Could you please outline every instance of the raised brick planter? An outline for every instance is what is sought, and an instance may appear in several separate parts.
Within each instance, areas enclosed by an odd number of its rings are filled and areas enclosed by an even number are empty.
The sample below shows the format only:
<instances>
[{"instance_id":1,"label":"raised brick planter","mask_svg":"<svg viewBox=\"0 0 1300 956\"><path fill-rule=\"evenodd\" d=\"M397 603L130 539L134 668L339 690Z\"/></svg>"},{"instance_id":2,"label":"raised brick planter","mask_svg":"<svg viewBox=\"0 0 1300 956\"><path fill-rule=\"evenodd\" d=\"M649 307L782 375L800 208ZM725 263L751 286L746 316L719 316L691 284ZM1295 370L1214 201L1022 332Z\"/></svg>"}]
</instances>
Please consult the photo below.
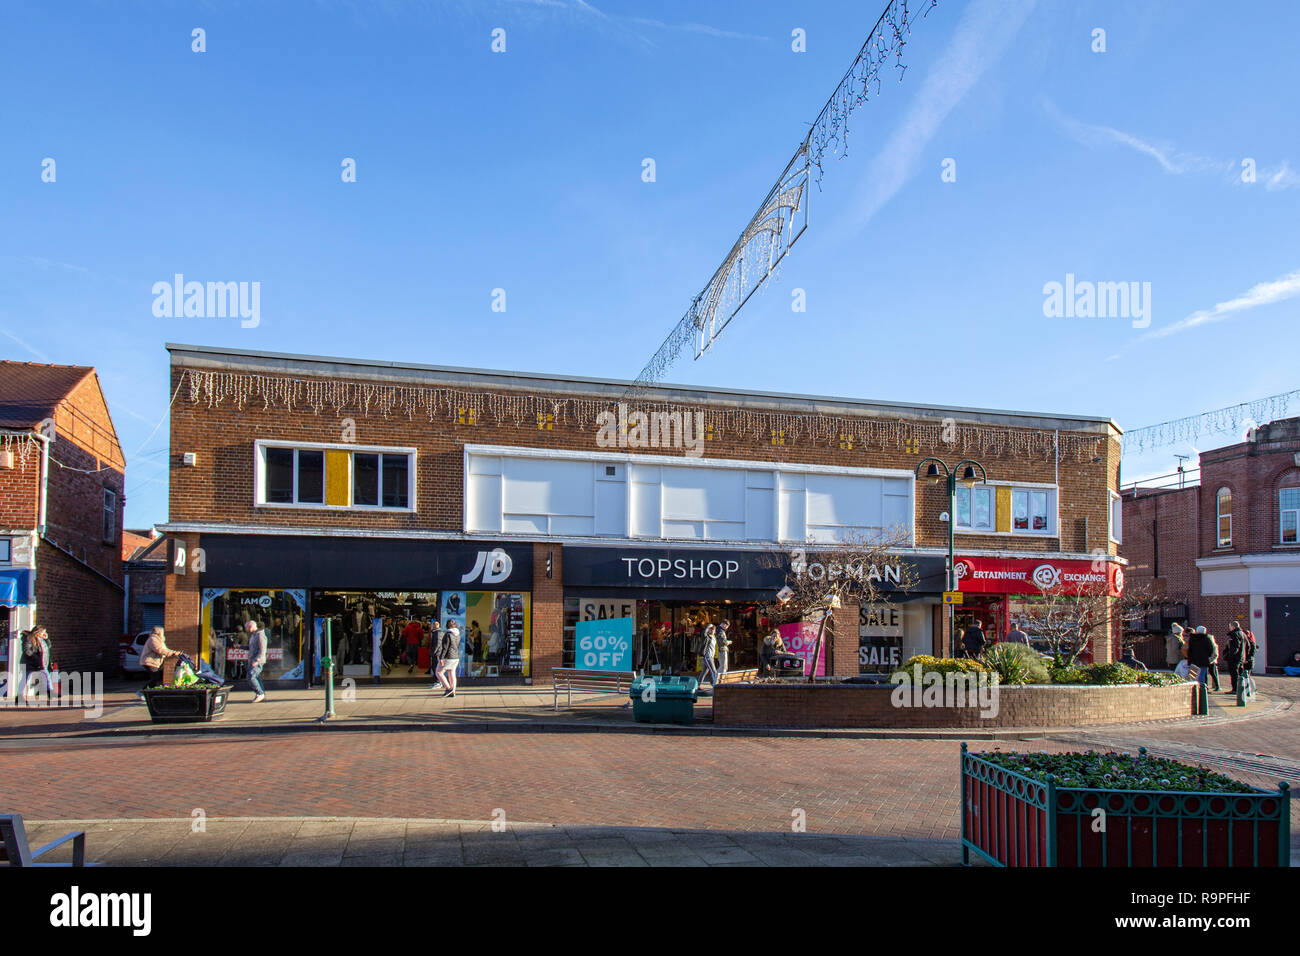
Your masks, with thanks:
<instances>
[{"instance_id":1,"label":"raised brick planter","mask_svg":"<svg viewBox=\"0 0 1300 956\"><path fill-rule=\"evenodd\" d=\"M985 717L978 708L931 706L900 707L893 704L893 686L855 684L721 684L713 697L713 719L716 726L815 728L937 728L1064 727L1131 721L1143 721L1188 716L1193 713L1193 683L1162 687L1143 685L1082 686L1078 685L1018 685L999 688L996 713Z\"/></svg>"}]
</instances>

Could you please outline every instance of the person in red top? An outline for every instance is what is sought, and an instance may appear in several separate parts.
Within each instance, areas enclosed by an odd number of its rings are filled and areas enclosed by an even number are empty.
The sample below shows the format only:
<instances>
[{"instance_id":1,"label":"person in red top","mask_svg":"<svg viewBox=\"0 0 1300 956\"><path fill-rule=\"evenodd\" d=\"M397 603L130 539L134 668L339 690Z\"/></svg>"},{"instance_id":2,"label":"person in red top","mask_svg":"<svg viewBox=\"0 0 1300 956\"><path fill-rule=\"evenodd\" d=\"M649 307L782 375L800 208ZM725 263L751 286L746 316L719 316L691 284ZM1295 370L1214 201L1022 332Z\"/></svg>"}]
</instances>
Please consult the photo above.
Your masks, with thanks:
<instances>
[{"instance_id":1,"label":"person in red top","mask_svg":"<svg viewBox=\"0 0 1300 956\"><path fill-rule=\"evenodd\" d=\"M418 661L418 652L423 635L423 629L419 622L414 619L409 619L405 627L403 633L406 649L406 661L408 665L408 673L412 673Z\"/></svg>"}]
</instances>

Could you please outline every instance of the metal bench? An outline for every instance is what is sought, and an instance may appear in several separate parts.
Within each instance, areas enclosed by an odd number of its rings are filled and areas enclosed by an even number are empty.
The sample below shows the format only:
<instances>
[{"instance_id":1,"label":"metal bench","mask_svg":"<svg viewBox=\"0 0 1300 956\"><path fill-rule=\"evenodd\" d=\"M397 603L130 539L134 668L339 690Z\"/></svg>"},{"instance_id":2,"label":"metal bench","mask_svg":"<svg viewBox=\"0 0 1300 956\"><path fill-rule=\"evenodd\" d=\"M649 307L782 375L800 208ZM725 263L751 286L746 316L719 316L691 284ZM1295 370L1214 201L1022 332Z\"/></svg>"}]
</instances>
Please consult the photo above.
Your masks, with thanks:
<instances>
[{"instance_id":1,"label":"metal bench","mask_svg":"<svg viewBox=\"0 0 1300 956\"><path fill-rule=\"evenodd\" d=\"M554 703L553 709L558 711L558 693L562 688L568 691L568 706L572 708L572 692L576 690L596 693L602 695L628 694L636 675L631 672L585 670L572 668L552 668Z\"/></svg>"},{"instance_id":2,"label":"metal bench","mask_svg":"<svg viewBox=\"0 0 1300 956\"><path fill-rule=\"evenodd\" d=\"M34 851L30 849L22 817L17 814L0 815L0 863L7 863L10 867L55 866L85 867L85 831L70 833ZM73 841L73 859L72 863L36 863L36 859L69 840Z\"/></svg>"}]
</instances>

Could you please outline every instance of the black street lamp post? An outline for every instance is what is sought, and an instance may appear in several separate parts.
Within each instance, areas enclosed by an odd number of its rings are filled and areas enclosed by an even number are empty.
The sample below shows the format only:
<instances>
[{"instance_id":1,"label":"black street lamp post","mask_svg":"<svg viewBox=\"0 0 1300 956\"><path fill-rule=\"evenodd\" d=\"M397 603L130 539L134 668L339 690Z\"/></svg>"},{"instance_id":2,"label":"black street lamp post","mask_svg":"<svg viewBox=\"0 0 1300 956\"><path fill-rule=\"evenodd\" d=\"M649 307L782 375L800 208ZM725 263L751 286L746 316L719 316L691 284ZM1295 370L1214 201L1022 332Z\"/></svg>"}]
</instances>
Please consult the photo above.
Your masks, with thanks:
<instances>
[{"instance_id":1,"label":"black street lamp post","mask_svg":"<svg viewBox=\"0 0 1300 956\"><path fill-rule=\"evenodd\" d=\"M955 496L958 482L969 487L988 480L983 464L972 460L961 460L950 469L941 459L927 458L919 462L915 471L917 478L936 483L945 479L949 503L948 516L948 551L946 581L947 592L955 591L957 586L955 574ZM953 642L952 651L955 655L954 606L946 600L949 640Z\"/></svg>"}]
</instances>

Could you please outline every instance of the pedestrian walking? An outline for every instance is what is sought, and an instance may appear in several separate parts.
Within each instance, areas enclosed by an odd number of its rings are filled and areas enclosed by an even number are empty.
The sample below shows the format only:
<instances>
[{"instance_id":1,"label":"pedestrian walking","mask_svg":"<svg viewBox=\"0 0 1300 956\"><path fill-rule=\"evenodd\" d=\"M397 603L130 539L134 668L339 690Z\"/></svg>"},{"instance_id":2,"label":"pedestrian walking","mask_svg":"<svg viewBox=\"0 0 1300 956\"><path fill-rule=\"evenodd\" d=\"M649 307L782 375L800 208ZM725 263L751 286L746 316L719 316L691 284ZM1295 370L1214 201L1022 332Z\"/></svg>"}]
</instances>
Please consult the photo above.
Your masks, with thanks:
<instances>
[{"instance_id":1,"label":"pedestrian walking","mask_svg":"<svg viewBox=\"0 0 1300 956\"><path fill-rule=\"evenodd\" d=\"M460 642L459 623L453 620L441 632L441 638L439 650L439 660L436 674L439 684L445 688L444 697L454 697L457 684L456 673L459 664Z\"/></svg>"},{"instance_id":2,"label":"pedestrian walking","mask_svg":"<svg viewBox=\"0 0 1300 956\"><path fill-rule=\"evenodd\" d=\"M701 653L701 669L700 684L702 685L706 676L710 679L711 684L716 687L718 678L718 674L714 659L717 647L716 626L709 623L703 630L702 638L703 642Z\"/></svg>"},{"instance_id":3,"label":"pedestrian walking","mask_svg":"<svg viewBox=\"0 0 1300 956\"><path fill-rule=\"evenodd\" d=\"M719 624L717 635L717 646L718 674L719 678L725 677L728 669L729 649L732 643L729 637L729 622L725 620Z\"/></svg>"},{"instance_id":4,"label":"pedestrian walking","mask_svg":"<svg viewBox=\"0 0 1300 956\"><path fill-rule=\"evenodd\" d=\"M37 626L28 632L23 642L23 650L22 661L26 674L23 685L23 696L25 700L31 696L32 690L38 679L43 680L45 695L51 699L54 695L50 672L51 646L47 630L42 626Z\"/></svg>"},{"instance_id":5,"label":"pedestrian walking","mask_svg":"<svg viewBox=\"0 0 1300 956\"><path fill-rule=\"evenodd\" d=\"M416 619L412 618L407 621L403 633L405 648L405 660L408 664L408 674L413 673L414 668L418 662L418 654L423 634L423 630Z\"/></svg>"},{"instance_id":6,"label":"pedestrian walking","mask_svg":"<svg viewBox=\"0 0 1300 956\"><path fill-rule=\"evenodd\" d=\"M1178 665L1186 656L1186 647L1183 628L1178 622L1171 625L1170 632L1165 642L1166 665L1171 670L1176 669Z\"/></svg>"},{"instance_id":7,"label":"pedestrian walking","mask_svg":"<svg viewBox=\"0 0 1300 956\"><path fill-rule=\"evenodd\" d=\"M245 625L245 629L249 636L248 641L248 679L255 693L252 703L262 702L265 698L265 691L261 676L264 667L268 657L268 642L265 630L254 620L250 619Z\"/></svg>"},{"instance_id":8,"label":"pedestrian walking","mask_svg":"<svg viewBox=\"0 0 1300 956\"><path fill-rule=\"evenodd\" d=\"M1196 681L1207 686L1211 656L1215 653L1212 641L1204 626L1198 626L1188 639L1188 665L1197 669Z\"/></svg>"},{"instance_id":9,"label":"pedestrian walking","mask_svg":"<svg viewBox=\"0 0 1300 956\"><path fill-rule=\"evenodd\" d=\"M978 619L975 619L965 630L962 638L962 642L967 657L975 658L981 654L987 642L984 632Z\"/></svg>"},{"instance_id":10,"label":"pedestrian walking","mask_svg":"<svg viewBox=\"0 0 1300 956\"><path fill-rule=\"evenodd\" d=\"M182 652L170 649L166 644L164 629L160 626L153 626L149 637L139 655L139 663L149 675L144 687L136 696L141 700L145 698L142 690L162 685L163 677L163 666L166 660L180 656Z\"/></svg>"},{"instance_id":11,"label":"pedestrian walking","mask_svg":"<svg viewBox=\"0 0 1300 956\"><path fill-rule=\"evenodd\" d=\"M1002 643L1016 643L1028 645L1029 641L1028 636L1020 627L1018 621L1007 634Z\"/></svg>"}]
</instances>

